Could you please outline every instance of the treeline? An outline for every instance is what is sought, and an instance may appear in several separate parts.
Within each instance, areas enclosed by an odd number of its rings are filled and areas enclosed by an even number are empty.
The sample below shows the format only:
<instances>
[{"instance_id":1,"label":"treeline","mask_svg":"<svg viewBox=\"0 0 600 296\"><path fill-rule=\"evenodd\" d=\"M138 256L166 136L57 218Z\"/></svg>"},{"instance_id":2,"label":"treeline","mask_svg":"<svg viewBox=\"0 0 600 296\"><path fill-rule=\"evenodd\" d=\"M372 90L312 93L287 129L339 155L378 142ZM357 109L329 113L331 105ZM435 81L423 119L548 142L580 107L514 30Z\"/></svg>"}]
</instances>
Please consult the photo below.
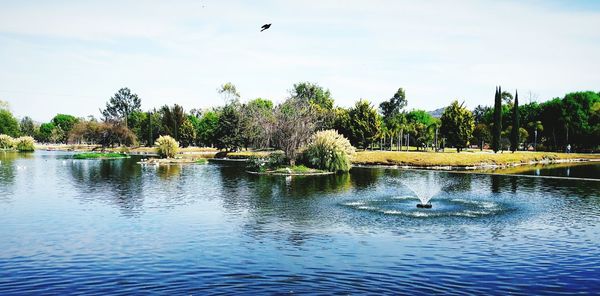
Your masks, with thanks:
<instances>
[{"instance_id":1,"label":"treeline","mask_svg":"<svg viewBox=\"0 0 600 296\"><path fill-rule=\"evenodd\" d=\"M273 148L283 150L291 159L316 131L334 129L349 139L353 146L364 149L399 150L413 145L420 149L439 149L443 147L455 147L458 151L473 145L480 147L491 145L494 150L510 150L530 149L563 151L568 144L579 150L596 150L600 144L600 95L593 92L576 92L543 103L531 102L520 105L512 94L496 89L496 108L478 105L472 112L455 100L445 110L439 119L422 110L405 110L407 99L402 88L376 107L367 100L359 100L350 108L337 107L329 91L316 84L302 82L294 85L287 100L279 104L260 98L242 102L240 93L232 83L226 83L219 88L218 93L226 101L224 105L203 110L193 109L188 111L176 104L144 111L141 107L141 99L128 88L121 89L110 98L102 110L102 118L77 118L70 115L58 114L49 122L37 125L28 116L17 121L6 107L0 108L0 133L16 137L22 135L33 136L38 142L94 144L105 146L152 146L159 136L168 135L176 139L182 146L202 146L234 151L246 148Z\"/></svg>"},{"instance_id":2,"label":"treeline","mask_svg":"<svg viewBox=\"0 0 600 296\"><path fill-rule=\"evenodd\" d=\"M513 95L498 88L496 94L496 103L494 108L486 106L477 106L473 112L476 124L473 135L473 144L490 143L493 150L509 150L521 149L551 151L565 151L568 145L574 150L582 152L597 151L600 145L600 93L595 93L590 91L569 93L562 98L555 98L541 103L535 102L529 102L525 104L518 104L518 94Z\"/></svg>"}]
</instances>

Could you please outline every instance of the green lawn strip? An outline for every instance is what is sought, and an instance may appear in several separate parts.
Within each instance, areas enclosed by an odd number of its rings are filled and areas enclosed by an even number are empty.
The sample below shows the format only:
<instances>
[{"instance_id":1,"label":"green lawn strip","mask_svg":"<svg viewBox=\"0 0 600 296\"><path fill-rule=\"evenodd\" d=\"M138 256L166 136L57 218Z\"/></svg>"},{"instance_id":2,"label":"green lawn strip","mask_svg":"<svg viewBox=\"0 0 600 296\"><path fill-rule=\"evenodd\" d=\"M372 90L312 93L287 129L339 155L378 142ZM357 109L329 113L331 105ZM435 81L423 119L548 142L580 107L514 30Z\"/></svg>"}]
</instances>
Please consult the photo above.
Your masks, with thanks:
<instances>
[{"instance_id":1,"label":"green lawn strip","mask_svg":"<svg viewBox=\"0 0 600 296\"><path fill-rule=\"evenodd\" d=\"M74 160L75 159L113 159L124 158L128 158L129 156L125 154L115 153L80 153L73 155Z\"/></svg>"}]
</instances>

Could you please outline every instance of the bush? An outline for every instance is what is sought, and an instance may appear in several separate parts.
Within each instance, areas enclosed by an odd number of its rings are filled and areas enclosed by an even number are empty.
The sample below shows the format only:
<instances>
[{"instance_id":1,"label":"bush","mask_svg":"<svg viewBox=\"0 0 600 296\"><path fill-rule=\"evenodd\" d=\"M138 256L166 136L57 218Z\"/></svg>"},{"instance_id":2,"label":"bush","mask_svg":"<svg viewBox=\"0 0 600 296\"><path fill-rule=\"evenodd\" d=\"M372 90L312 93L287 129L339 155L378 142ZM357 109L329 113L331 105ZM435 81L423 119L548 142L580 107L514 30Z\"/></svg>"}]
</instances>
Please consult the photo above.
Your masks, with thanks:
<instances>
[{"instance_id":1,"label":"bush","mask_svg":"<svg viewBox=\"0 0 600 296\"><path fill-rule=\"evenodd\" d=\"M19 151L24 152L28 152L36 150L34 146L35 142L35 141L32 137L28 136L24 136L24 137L17 138L15 141L15 148Z\"/></svg>"},{"instance_id":2,"label":"bush","mask_svg":"<svg viewBox=\"0 0 600 296\"><path fill-rule=\"evenodd\" d=\"M14 139L10 136L4 134L0 134L0 149L4 149L6 150L13 149L15 144L15 143Z\"/></svg>"},{"instance_id":3,"label":"bush","mask_svg":"<svg viewBox=\"0 0 600 296\"><path fill-rule=\"evenodd\" d=\"M159 156L162 158L171 158L175 157L179 149L179 144L176 140L169 136L161 136L156 140L156 144Z\"/></svg>"},{"instance_id":4,"label":"bush","mask_svg":"<svg viewBox=\"0 0 600 296\"><path fill-rule=\"evenodd\" d=\"M271 153L266 157L258 157L254 156L249 158L249 162L248 169L259 172L264 172L268 170L274 170L279 168L283 166L288 162L283 152L278 152Z\"/></svg>"},{"instance_id":5,"label":"bush","mask_svg":"<svg viewBox=\"0 0 600 296\"><path fill-rule=\"evenodd\" d=\"M345 137L334 130L319 131L313 136L311 141L304 152L305 159L309 165L315 168L332 172L336 172L340 171L345 172L350 170L351 166L350 156L354 154L355 149Z\"/></svg>"}]
</instances>

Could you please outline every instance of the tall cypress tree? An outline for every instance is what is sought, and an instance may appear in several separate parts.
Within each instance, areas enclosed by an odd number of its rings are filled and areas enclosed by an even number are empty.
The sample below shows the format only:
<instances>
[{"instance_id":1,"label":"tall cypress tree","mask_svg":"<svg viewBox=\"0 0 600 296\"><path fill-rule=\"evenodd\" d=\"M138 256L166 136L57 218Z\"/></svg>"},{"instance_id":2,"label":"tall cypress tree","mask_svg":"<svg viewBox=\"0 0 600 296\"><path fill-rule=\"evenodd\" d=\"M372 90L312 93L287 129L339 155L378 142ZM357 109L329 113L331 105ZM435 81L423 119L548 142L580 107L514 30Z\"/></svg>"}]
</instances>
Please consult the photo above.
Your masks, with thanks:
<instances>
[{"instance_id":1,"label":"tall cypress tree","mask_svg":"<svg viewBox=\"0 0 600 296\"><path fill-rule=\"evenodd\" d=\"M512 115L512 128L510 136L511 137L510 142L511 140L511 150L513 153L518 149L519 143L519 133L520 125L519 112L518 97L518 93L516 90Z\"/></svg>"},{"instance_id":2,"label":"tall cypress tree","mask_svg":"<svg viewBox=\"0 0 600 296\"><path fill-rule=\"evenodd\" d=\"M497 87L496 89L494 109L493 123L492 138L492 148L495 153L500 149L500 140L502 128L502 117L501 88Z\"/></svg>"}]
</instances>

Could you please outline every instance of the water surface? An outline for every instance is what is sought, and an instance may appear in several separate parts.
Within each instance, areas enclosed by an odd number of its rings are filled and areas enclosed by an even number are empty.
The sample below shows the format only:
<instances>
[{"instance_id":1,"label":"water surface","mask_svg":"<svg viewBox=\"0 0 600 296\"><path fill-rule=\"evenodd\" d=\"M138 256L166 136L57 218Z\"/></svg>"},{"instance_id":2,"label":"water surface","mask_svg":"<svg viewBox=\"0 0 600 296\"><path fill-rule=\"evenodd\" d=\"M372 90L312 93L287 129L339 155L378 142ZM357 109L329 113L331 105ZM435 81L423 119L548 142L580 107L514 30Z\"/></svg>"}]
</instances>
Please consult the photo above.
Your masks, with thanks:
<instances>
[{"instance_id":1,"label":"water surface","mask_svg":"<svg viewBox=\"0 0 600 296\"><path fill-rule=\"evenodd\" d=\"M68 153L39 151L33 154L0 153L0 294L147 294L254 294L259 293L372 294L554 294L595 293L600 290L600 182L586 181L385 169L353 169L350 174L291 178L248 175L238 166L216 164L161 167L143 167L135 163L136 159L114 160L73 160ZM417 197L407 185L427 179L444 188L431 200L433 210L416 209Z\"/></svg>"}]
</instances>

